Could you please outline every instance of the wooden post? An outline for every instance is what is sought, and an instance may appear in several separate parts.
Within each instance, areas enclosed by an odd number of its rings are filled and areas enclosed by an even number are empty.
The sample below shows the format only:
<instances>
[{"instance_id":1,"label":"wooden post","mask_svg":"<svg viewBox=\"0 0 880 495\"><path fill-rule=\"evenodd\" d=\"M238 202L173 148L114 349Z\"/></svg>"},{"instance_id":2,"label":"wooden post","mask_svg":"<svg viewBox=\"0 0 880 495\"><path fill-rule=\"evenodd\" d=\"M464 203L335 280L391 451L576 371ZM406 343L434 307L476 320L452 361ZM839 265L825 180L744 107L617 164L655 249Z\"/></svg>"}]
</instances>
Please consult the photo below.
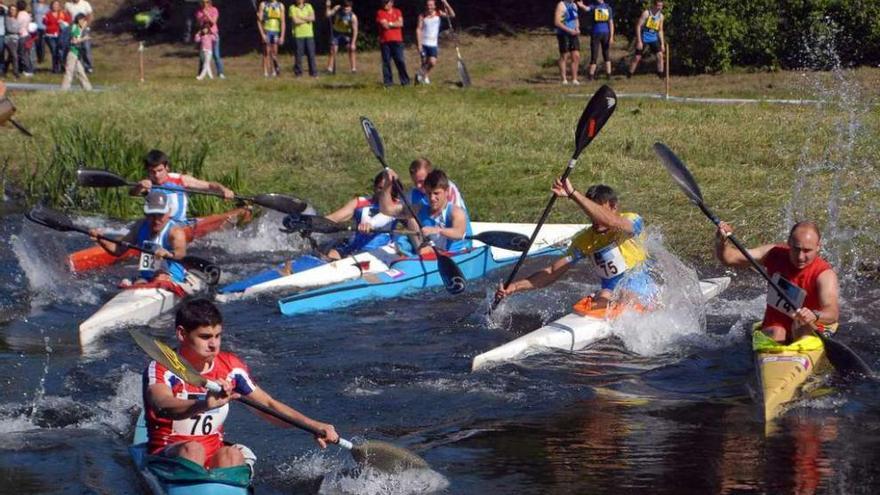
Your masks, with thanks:
<instances>
[{"instance_id":1,"label":"wooden post","mask_svg":"<svg viewBox=\"0 0 880 495\"><path fill-rule=\"evenodd\" d=\"M145 79L144 60L144 41L140 41L138 48L139 64L139 69L140 83L144 83Z\"/></svg>"},{"instance_id":2,"label":"wooden post","mask_svg":"<svg viewBox=\"0 0 880 495\"><path fill-rule=\"evenodd\" d=\"M669 100L668 99L670 94L670 68L669 64L671 56L670 53L670 48L668 43L665 43L665 59L666 57L665 66L665 99Z\"/></svg>"}]
</instances>

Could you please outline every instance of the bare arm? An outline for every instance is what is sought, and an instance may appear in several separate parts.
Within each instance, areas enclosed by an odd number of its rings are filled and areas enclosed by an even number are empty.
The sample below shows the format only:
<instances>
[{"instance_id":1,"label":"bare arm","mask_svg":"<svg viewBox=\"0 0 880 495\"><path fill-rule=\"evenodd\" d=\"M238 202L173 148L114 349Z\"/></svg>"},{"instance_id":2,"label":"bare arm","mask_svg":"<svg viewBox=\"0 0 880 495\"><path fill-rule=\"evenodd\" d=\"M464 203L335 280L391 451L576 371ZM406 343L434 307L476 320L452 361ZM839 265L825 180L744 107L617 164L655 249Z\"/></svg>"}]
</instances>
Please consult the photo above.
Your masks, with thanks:
<instances>
[{"instance_id":1,"label":"bare arm","mask_svg":"<svg viewBox=\"0 0 880 495\"><path fill-rule=\"evenodd\" d=\"M648 11L646 9L641 15L638 21L635 29L635 33L637 42L637 47L643 47L643 42L641 32L642 34L642 29L647 19L648 15Z\"/></svg>"},{"instance_id":2,"label":"bare arm","mask_svg":"<svg viewBox=\"0 0 880 495\"><path fill-rule=\"evenodd\" d=\"M225 390L220 393L208 392L204 400L182 399L175 397L171 389L165 383L156 383L149 386L147 390L147 400L152 408L158 411L161 416L174 420L179 420L191 418L206 411L220 407L237 398L241 396L231 391L231 384L223 384Z\"/></svg>"},{"instance_id":3,"label":"bare arm","mask_svg":"<svg viewBox=\"0 0 880 495\"><path fill-rule=\"evenodd\" d=\"M350 220L353 217L358 201L356 197L337 210L325 216L325 218L334 222L339 223Z\"/></svg>"},{"instance_id":4,"label":"bare arm","mask_svg":"<svg viewBox=\"0 0 880 495\"><path fill-rule=\"evenodd\" d=\"M173 258L179 260L187 255L187 243L185 231L181 228L175 227L169 232L169 238L172 248L171 252L166 251L165 249L161 248L156 251L156 254L162 257L169 258Z\"/></svg>"},{"instance_id":5,"label":"bare arm","mask_svg":"<svg viewBox=\"0 0 880 495\"><path fill-rule=\"evenodd\" d=\"M421 232L425 235L429 235L438 234L448 239L457 240L464 239L467 229L467 219L463 210L459 206L454 206L452 212L452 227L424 227Z\"/></svg>"},{"instance_id":6,"label":"bare arm","mask_svg":"<svg viewBox=\"0 0 880 495\"><path fill-rule=\"evenodd\" d=\"M716 232L716 237L715 254L717 259L726 266L731 267L750 267L751 264L746 256L735 247L728 239L728 235L732 234L733 230L728 223L722 222ZM763 262L766 256L775 245L769 244L746 250L757 262Z\"/></svg>"},{"instance_id":7,"label":"bare arm","mask_svg":"<svg viewBox=\"0 0 880 495\"><path fill-rule=\"evenodd\" d=\"M555 194L560 197L568 197L574 201L588 216L593 224L615 230L621 231L631 235L634 234L634 225L630 220L611 210L591 200L579 192L575 190L567 178L564 184L557 179L552 189Z\"/></svg>"},{"instance_id":8,"label":"bare arm","mask_svg":"<svg viewBox=\"0 0 880 495\"><path fill-rule=\"evenodd\" d=\"M332 425L315 420L303 414L295 409L272 397L258 386L247 397L251 400L270 409L294 420L305 424L320 433L314 437L323 449L329 443L338 443L339 437ZM287 423L270 416L261 413L257 413L262 417L275 424L286 427L292 427Z\"/></svg>"},{"instance_id":9,"label":"bare arm","mask_svg":"<svg viewBox=\"0 0 880 495\"><path fill-rule=\"evenodd\" d=\"M353 14L352 17L352 35L351 46L354 47L356 46L356 42L358 34L358 20L357 16Z\"/></svg>"},{"instance_id":10,"label":"bare arm","mask_svg":"<svg viewBox=\"0 0 880 495\"><path fill-rule=\"evenodd\" d=\"M613 44L614 40L615 28L614 24L613 19L610 19L609 22L610 33L609 34L609 44Z\"/></svg>"},{"instance_id":11,"label":"bare arm","mask_svg":"<svg viewBox=\"0 0 880 495\"><path fill-rule=\"evenodd\" d=\"M821 308L817 314L819 323L826 325L836 323L839 319L839 283L837 275L833 270L830 269L823 272L818 278L819 297Z\"/></svg>"},{"instance_id":12,"label":"bare arm","mask_svg":"<svg viewBox=\"0 0 880 495\"><path fill-rule=\"evenodd\" d=\"M418 18L417 26L416 30L417 44L417 48L420 52L422 49L423 42L422 37L422 31L424 24L424 16L420 14Z\"/></svg>"},{"instance_id":13,"label":"bare arm","mask_svg":"<svg viewBox=\"0 0 880 495\"><path fill-rule=\"evenodd\" d=\"M451 6L446 0L442 0L443 6L443 10L441 13L441 15L445 16L451 19L451 18L455 18L456 15L455 12Z\"/></svg>"},{"instance_id":14,"label":"bare arm","mask_svg":"<svg viewBox=\"0 0 880 495\"><path fill-rule=\"evenodd\" d=\"M341 5L333 6L331 6L331 2L329 0L326 2L325 15L327 18L331 18L341 7Z\"/></svg>"},{"instance_id":15,"label":"bare arm","mask_svg":"<svg viewBox=\"0 0 880 495\"><path fill-rule=\"evenodd\" d=\"M499 290L500 296L504 297L517 292L539 289L548 286L557 280L569 270L571 266L571 260L567 256L558 259L553 263L547 267L532 274L526 278L517 280L511 283L505 291L503 288Z\"/></svg>"},{"instance_id":16,"label":"bare arm","mask_svg":"<svg viewBox=\"0 0 880 495\"><path fill-rule=\"evenodd\" d=\"M233 199L235 193L221 184L216 182L212 182L198 179L189 175L182 175L181 177L184 187L194 189L198 189L212 191L222 194L225 199Z\"/></svg>"},{"instance_id":17,"label":"bare arm","mask_svg":"<svg viewBox=\"0 0 880 495\"><path fill-rule=\"evenodd\" d=\"M102 247L106 252L116 257L122 256L128 249L123 248L121 244L101 239L94 239L98 245ZM135 242L135 238L144 220L140 220L134 224L126 235L121 238L122 241L132 244ZM90 233L93 237L99 235L103 235L101 229L91 229Z\"/></svg>"},{"instance_id":18,"label":"bare arm","mask_svg":"<svg viewBox=\"0 0 880 495\"><path fill-rule=\"evenodd\" d=\"M386 180L379 198L380 206L380 210L383 214L397 218L408 218L408 212L404 207L402 197L400 202L395 202L392 196L392 191L393 187L392 183L396 176L392 171L391 173L391 180Z\"/></svg>"},{"instance_id":19,"label":"bare arm","mask_svg":"<svg viewBox=\"0 0 880 495\"><path fill-rule=\"evenodd\" d=\"M263 26L263 19L265 2L261 2L259 5L256 16L257 20L258 29L262 38L265 40L266 36Z\"/></svg>"},{"instance_id":20,"label":"bare arm","mask_svg":"<svg viewBox=\"0 0 880 495\"><path fill-rule=\"evenodd\" d=\"M565 26L563 22L564 10L564 6L562 2L559 2L557 5L554 16L554 26L559 29L567 32L571 31Z\"/></svg>"},{"instance_id":21,"label":"bare arm","mask_svg":"<svg viewBox=\"0 0 880 495\"><path fill-rule=\"evenodd\" d=\"M660 20L660 24L658 34L659 32L659 37L661 50L665 50L664 23L665 25L665 16L662 16Z\"/></svg>"}]
</instances>

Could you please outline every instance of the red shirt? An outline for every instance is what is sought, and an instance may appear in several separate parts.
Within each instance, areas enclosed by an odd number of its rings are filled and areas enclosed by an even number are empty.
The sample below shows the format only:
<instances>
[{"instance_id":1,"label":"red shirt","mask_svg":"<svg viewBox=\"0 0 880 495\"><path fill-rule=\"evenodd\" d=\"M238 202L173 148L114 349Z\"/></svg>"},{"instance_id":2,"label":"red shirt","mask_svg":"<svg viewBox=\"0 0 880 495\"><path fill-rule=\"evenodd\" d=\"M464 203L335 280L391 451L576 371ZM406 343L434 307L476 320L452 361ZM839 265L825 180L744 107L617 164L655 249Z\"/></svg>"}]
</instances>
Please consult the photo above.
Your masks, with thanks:
<instances>
[{"instance_id":1,"label":"red shirt","mask_svg":"<svg viewBox=\"0 0 880 495\"><path fill-rule=\"evenodd\" d=\"M380 43L402 42L403 38L402 27L390 28L386 29L382 24L382 21L386 21L390 23L398 23L402 18L402 12L396 8L392 8L391 10L381 9L376 13L376 20L379 30L379 39Z\"/></svg>"},{"instance_id":2,"label":"red shirt","mask_svg":"<svg viewBox=\"0 0 880 495\"><path fill-rule=\"evenodd\" d=\"M814 310L822 309L819 297L818 278L824 272L832 268L830 264L820 257L815 258L810 264L800 270L793 266L789 257L790 247L786 245L780 245L772 248L765 257L764 264L770 277L777 273L783 278L795 285L806 292L803 303L803 307ZM789 316L768 303L761 328L776 326L790 329L792 320ZM770 299L775 299L776 292L772 287L768 287Z\"/></svg>"},{"instance_id":3,"label":"red shirt","mask_svg":"<svg viewBox=\"0 0 880 495\"><path fill-rule=\"evenodd\" d=\"M43 21L45 25L45 29L46 35L52 36L56 36L60 34L61 26L61 22L63 21L69 26L72 22L70 14L66 11L63 10L56 13L51 11L45 15Z\"/></svg>"},{"instance_id":4,"label":"red shirt","mask_svg":"<svg viewBox=\"0 0 880 495\"><path fill-rule=\"evenodd\" d=\"M206 462L223 446L223 424L228 413L229 404L214 410L206 411L192 418L181 420L173 420L163 416L149 406L146 400L146 393L149 386L161 382L170 388L175 397L182 399L201 399L208 393L206 389L189 385L169 370L155 361L151 361L144 373L145 412L148 434L148 449L151 454L156 454L166 447L179 442L196 441L205 446ZM236 355L221 351L214 361L210 370L201 375L206 378L213 381L229 380L233 382L236 391L244 395L250 394L256 387L250 377L247 367Z\"/></svg>"}]
</instances>

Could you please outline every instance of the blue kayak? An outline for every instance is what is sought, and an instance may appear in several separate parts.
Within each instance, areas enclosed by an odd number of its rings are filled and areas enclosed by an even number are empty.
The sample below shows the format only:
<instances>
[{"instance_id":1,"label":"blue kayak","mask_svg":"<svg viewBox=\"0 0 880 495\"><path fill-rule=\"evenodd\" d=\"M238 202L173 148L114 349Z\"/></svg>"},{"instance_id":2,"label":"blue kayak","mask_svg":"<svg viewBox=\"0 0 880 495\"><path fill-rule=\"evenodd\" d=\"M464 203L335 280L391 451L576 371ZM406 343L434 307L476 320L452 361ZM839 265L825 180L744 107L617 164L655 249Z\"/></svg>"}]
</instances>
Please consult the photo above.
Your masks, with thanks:
<instances>
[{"instance_id":1,"label":"blue kayak","mask_svg":"<svg viewBox=\"0 0 880 495\"><path fill-rule=\"evenodd\" d=\"M317 289L306 291L280 299L278 303L281 312L288 316L349 306L365 300L393 298L403 294L429 288L441 287L444 285L439 273L436 260L422 259L417 257L400 259L390 264L389 269L374 273L366 273L360 278ZM469 251L452 257L467 280L479 279L494 270L516 262L518 253L510 253L506 256L497 258L492 254L495 249L484 246L480 246ZM561 255L566 251L563 247L552 246L531 252L528 258L551 255Z\"/></svg>"},{"instance_id":2,"label":"blue kayak","mask_svg":"<svg viewBox=\"0 0 880 495\"><path fill-rule=\"evenodd\" d=\"M169 459L161 459L147 454L147 430L143 412L141 412L136 425L132 444L129 448L133 461L145 483L153 494L174 495L245 495L254 493L251 486L240 486L241 479L250 479L249 468L245 466L208 470L188 461L177 461Z\"/></svg>"}]
</instances>

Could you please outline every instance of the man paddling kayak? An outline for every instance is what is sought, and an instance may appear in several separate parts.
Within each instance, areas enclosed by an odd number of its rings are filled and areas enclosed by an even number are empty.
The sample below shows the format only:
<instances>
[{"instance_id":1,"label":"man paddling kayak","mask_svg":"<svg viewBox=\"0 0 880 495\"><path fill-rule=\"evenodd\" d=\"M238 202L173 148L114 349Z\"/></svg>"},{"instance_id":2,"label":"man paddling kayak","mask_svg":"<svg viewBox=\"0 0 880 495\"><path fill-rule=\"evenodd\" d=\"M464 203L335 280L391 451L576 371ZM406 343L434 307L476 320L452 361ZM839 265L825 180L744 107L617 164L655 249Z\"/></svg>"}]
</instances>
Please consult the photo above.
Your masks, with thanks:
<instances>
[{"instance_id":1,"label":"man paddling kayak","mask_svg":"<svg viewBox=\"0 0 880 495\"><path fill-rule=\"evenodd\" d=\"M172 221L171 206L169 196L157 191L151 191L145 198L144 210L145 218L137 222L121 240L136 246L153 252L153 254L141 253L138 265L138 278L134 284L141 284L153 282L180 284L186 279L187 273L183 265L178 261L186 255L186 234L184 228ZM128 249L121 244L104 239L97 239L96 236L103 235L102 229L91 229L90 232L100 246L111 255L118 257L123 255ZM133 283L126 280L122 285L127 286Z\"/></svg>"},{"instance_id":2,"label":"man paddling kayak","mask_svg":"<svg viewBox=\"0 0 880 495\"><path fill-rule=\"evenodd\" d=\"M185 174L171 172L168 156L160 150L152 149L144 159L144 168L148 175L148 179L143 179L130 189L130 195L139 196L151 191L153 186L163 186L162 191L170 197L171 213L174 222L183 223L187 222L187 197L182 188L198 189L219 192L227 201L236 197L233 191L219 183L202 180ZM167 189L173 189L178 191L171 191Z\"/></svg>"},{"instance_id":3,"label":"man paddling kayak","mask_svg":"<svg viewBox=\"0 0 880 495\"><path fill-rule=\"evenodd\" d=\"M428 202L424 184L428 174L434 170L432 162L426 158L419 158L411 162L409 169L410 175L413 186L407 194L411 205L415 205L421 203L427 206ZM447 201L463 209L467 209L466 205L460 191L454 182L447 179L449 186L447 190Z\"/></svg>"},{"instance_id":4,"label":"man paddling kayak","mask_svg":"<svg viewBox=\"0 0 880 495\"><path fill-rule=\"evenodd\" d=\"M636 213L619 212L619 200L616 192L607 185L593 185L583 194L575 190L567 178L563 183L557 178L551 189L557 196L572 199L585 213L593 224L574 238L566 256L559 259L549 266L525 278L514 281L505 288L503 284L496 292L496 298L501 299L514 293L546 287L560 278L580 259L590 258L601 281L601 291L578 303L578 311L585 311L607 307L615 291L623 283L624 298L648 306L656 293L657 288L647 269L648 255L644 245L644 220Z\"/></svg>"},{"instance_id":5,"label":"man paddling kayak","mask_svg":"<svg viewBox=\"0 0 880 495\"><path fill-rule=\"evenodd\" d=\"M174 460L183 459L213 470L240 466L246 463L245 453L253 460L251 451L242 445L224 446L223 426L228 414L229 402L243 396L267 408L311 426L320 433L314 438L322 448L340 440L332 425L313 420L273 397L253 382L246 364L234 354L221 351L222 315L213 303L205 299L195 299L183 303L176 315L175 324L180 356L191 364L204 377L221 385L223 390L217 393L189 384L158 362L152 360L144 372L144 406L148 435L149 454Z\"/></svg>"},{"instance_id":6,"label":"man paddling kayak","mask_svg":"<svg viewBox=\"0 0 880 495\"><path fill-rule=\"evenodd\" d=\"M801 308L791 308L772 287L768 288L767 302L761 329L770 337L780 343L792 343L812 333L811 324L822 330L835 330L839 315L839 285L837 275L829 263L818 255L821 245L821 234L816 224L807 220L793 225L786 244L768 244L747 250L753 258L764 265L769 275ZM733 227L722 221L716 233L715 256L727 267L750 267L750 261L734 246L728 242L728 236L733 233Z\"/></svg>"},{"instance_id":7,"label":"man paddling kayak","mask_svg":"<svg viewBox=\"0 0 880 495\"><path fill-rule=\"evenodd\" d=\"M471 224L467 210L449 201L451 183L443 170L435 169L426 175L423 185L426 198L425 202L412 203L412 208L422 226L421 235L424 241L432 241L437 248L452 253L462 252L471 248L471 241L464 237L472 235ZM380 200L381 212L386 215L408 220L410 229L417 229L418 225L411 217L409 211L403 203L392 198L392 183L397 177L393 170L389 170L390 180L386 181ZM427 246L421 250L432 251ZM413 244L421 246L421 241Z\"/></svg>"},{"instance_id":8,"label":"man paddling kayak","mask_svg":"<svg viewBox=\"0 0 880 495\"><path fill-rule=\"evenodd\" d=\"M397 222L396 218L383 214L380 207L380 197L386 185L385 173L381 172L374 177L373 184L373 194L370 198L361 196L354 198L339 209L325 216L329 220L340 223L352 220L356 232L350 239L331 249L326 253L326 257L332 260L338 260L356 253L379 248L393 242L392 236L390 232L375 233L374 230L380 230L393 231Z\"/></svg>"}]
</instances>

